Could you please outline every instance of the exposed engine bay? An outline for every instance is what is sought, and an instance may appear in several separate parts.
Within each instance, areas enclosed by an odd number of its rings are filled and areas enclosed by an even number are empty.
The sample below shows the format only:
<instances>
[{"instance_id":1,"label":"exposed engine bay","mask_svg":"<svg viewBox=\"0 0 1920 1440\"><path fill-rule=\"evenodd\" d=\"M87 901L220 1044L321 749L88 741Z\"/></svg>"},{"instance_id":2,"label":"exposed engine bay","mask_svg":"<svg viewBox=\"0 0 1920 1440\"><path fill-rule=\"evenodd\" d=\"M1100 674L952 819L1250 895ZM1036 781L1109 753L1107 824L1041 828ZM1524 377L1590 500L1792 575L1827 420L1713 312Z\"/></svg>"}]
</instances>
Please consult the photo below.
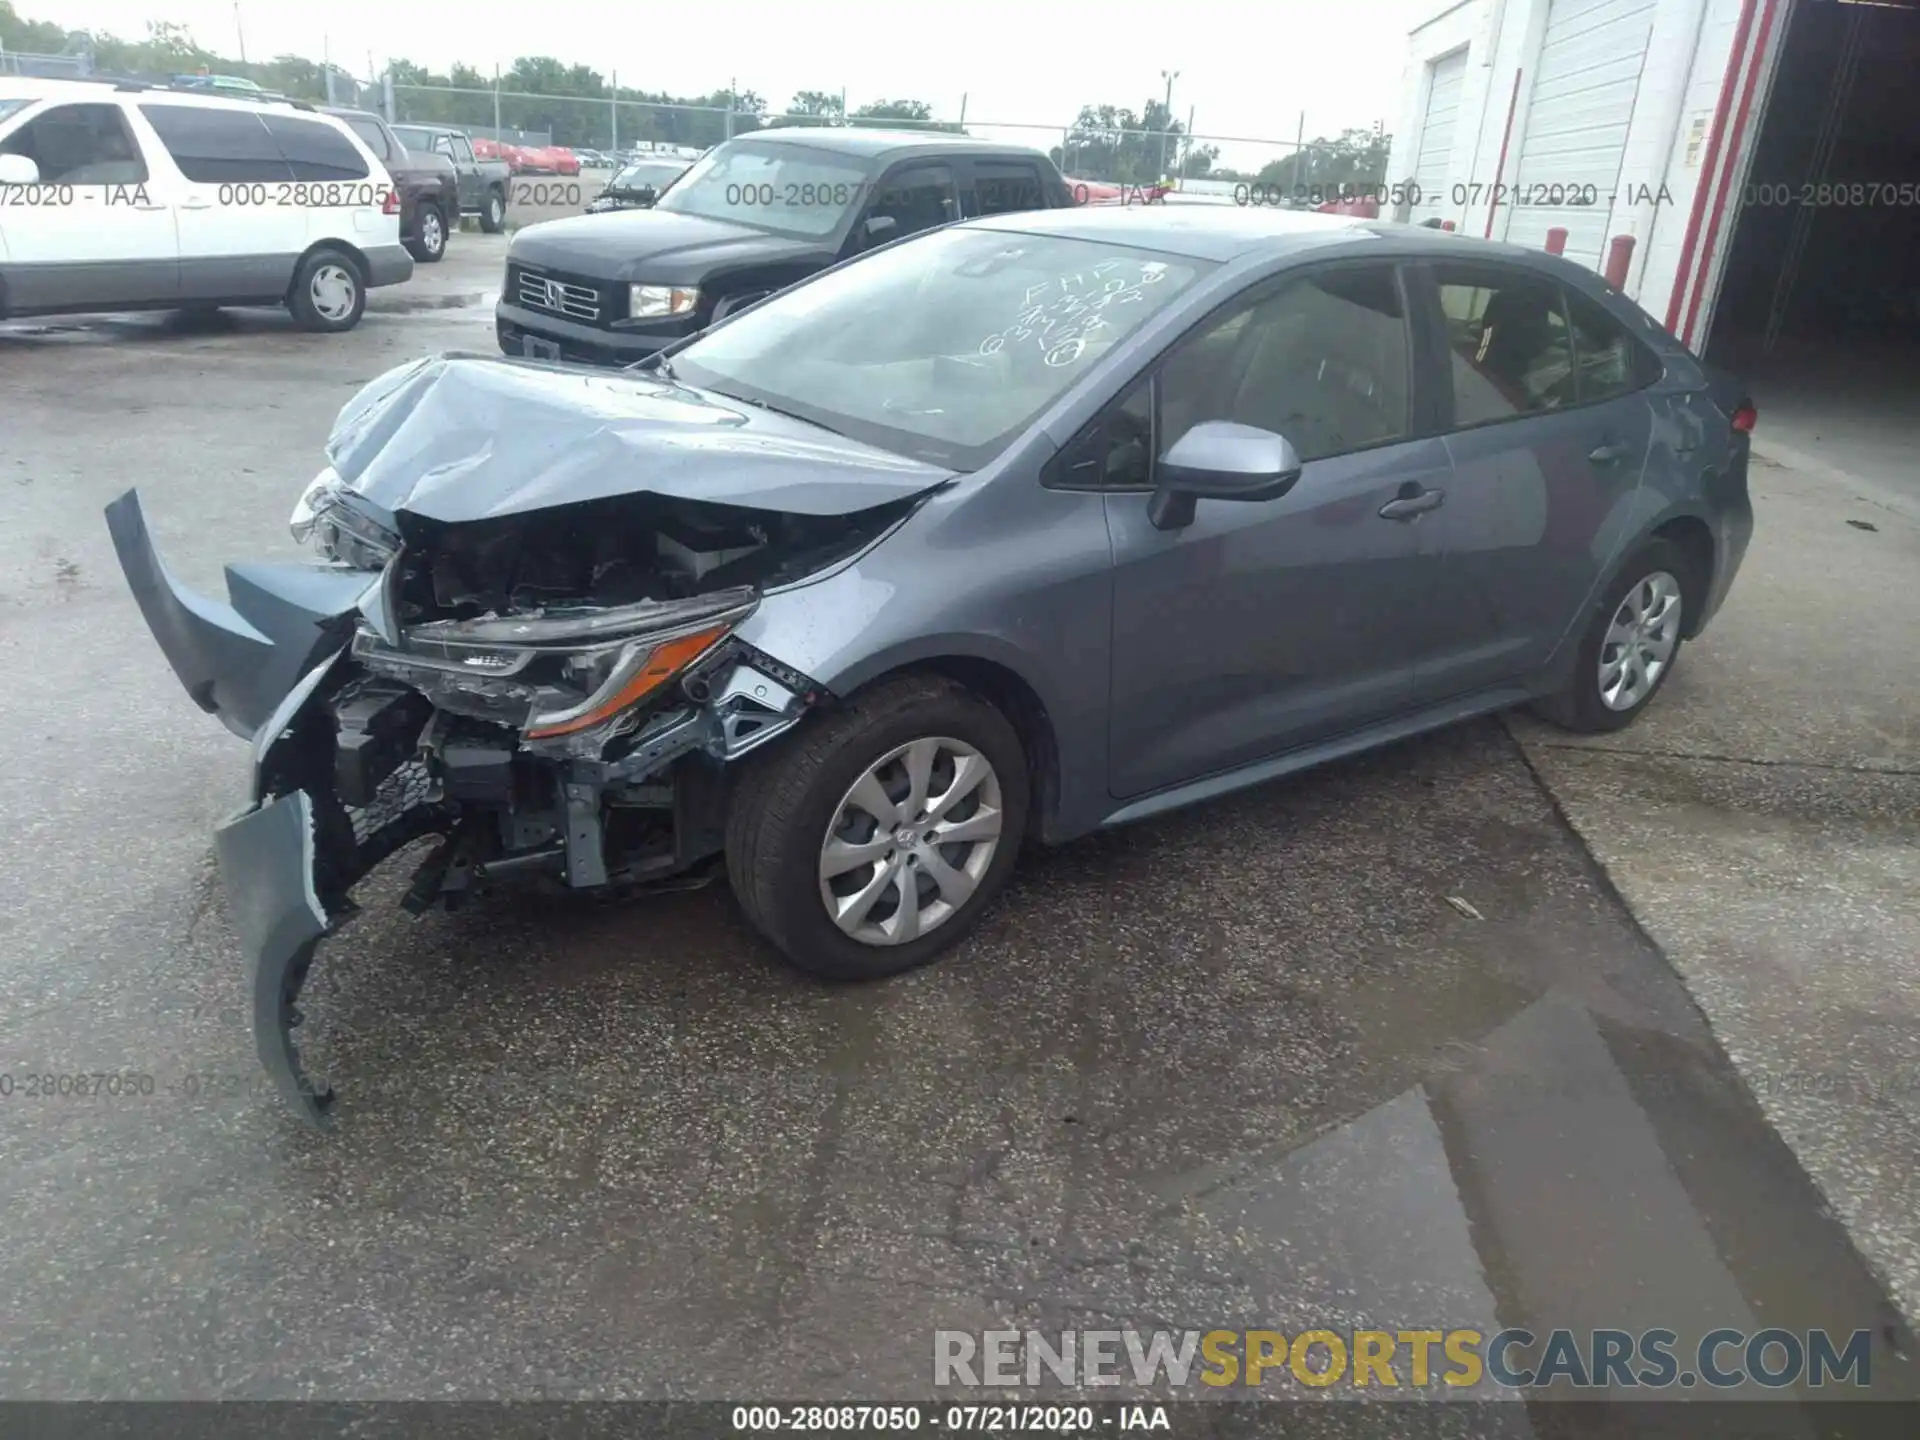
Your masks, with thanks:
<instances>
[{"instance_id":1,"label":"exposed engine bay","mask_svg":"<svg viewBox=\"0 0 1920 1440\"><path fill-rule=\"evenodd\" d=\"M527 880L575 888L697 882L723 851L731 766L832 699L818 683L750 645L736 632L770 594L832 574L900 525L953 475L761 408L659 380L444 355L398 367L366 386L336 421L324 469L297 500L289 525L315 561L228 566L225 604L181 588L158 557L134 491L110 504L106 518L123 569L149 628L194 702L253 743L252 803L215 832L233 919L253 968L255 1042L284 1095L311 1122L322 1119L332 1092L304 1076L293 1040L301 988L318 946L352 918L354 885L399 849L433 840L406 893L409 910L456 904L490 883Z\"/></svg>"}]
</instances>

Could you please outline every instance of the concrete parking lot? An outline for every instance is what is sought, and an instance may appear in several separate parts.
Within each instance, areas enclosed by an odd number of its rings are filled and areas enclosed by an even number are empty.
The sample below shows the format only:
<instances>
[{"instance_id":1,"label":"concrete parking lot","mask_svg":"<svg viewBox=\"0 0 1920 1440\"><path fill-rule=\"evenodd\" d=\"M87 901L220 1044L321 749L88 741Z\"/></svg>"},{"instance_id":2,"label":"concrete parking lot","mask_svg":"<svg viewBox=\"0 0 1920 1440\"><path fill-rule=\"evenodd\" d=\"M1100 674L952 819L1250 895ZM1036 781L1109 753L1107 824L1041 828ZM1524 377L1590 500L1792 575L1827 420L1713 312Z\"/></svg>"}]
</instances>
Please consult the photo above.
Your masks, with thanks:
<instances>
[{"instance_id":1,"label":"concrete parking lot","mask_svg":"<svg viewBox=\"0 0 1920 1440\"><path fill-rule=\"evenodd\" d=\"M435 349L488 350L504 240L459 234L447 261L376 301L351 335L309 336L266 311L186 325L162 316L0 327L0 645L10 782L0 788L0 1077L0 1336L0 1393L13 1398L928 1397L935 1329L1083 1327L1533 1326L1872 1330L1874 1394L1916 1396L1906 1324L1719 1048L1688 989L1619 900L1501 722L1482 722L1034 859L975 939L935 968L874 987L829 988L791 974L750 934L724 887L642 901L490 899L462 913L410 922L393 907L404 861L365 886L366 912L323 955L306 1000L341 1107L330 1134L307 1133L258 1082L242 976L211 861L210 826L243 797L245 748L189 702L143 627L116 567L100 508L138 484L163 553L183 580L218 594L222 560L295 554L284 520L341 403L387 366ZM77 1097L25 1077L132 1075L132 1091ZM1708 636L1689 656L1704 684L1738 685Z\"/></svg>"}]
</instances>

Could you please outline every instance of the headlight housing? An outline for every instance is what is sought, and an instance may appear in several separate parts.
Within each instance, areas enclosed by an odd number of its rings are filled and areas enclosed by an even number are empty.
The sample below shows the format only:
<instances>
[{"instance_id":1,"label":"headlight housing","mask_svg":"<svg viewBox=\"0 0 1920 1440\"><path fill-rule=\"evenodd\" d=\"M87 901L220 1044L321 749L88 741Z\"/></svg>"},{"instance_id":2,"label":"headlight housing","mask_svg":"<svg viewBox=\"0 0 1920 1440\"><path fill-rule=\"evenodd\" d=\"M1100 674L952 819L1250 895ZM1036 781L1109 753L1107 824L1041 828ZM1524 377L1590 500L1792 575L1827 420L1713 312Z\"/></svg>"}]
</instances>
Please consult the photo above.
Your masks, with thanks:
<instances>
[{"instance_id":1,"label":"headlight housing","mask_svg":"<svg viewBox=\"0 0 1920 1440\"><path fill-rule=\"evenodd\" d=\"M400 538L356 505L350 492L331 466L322 470L297 501L288 524L295 542L311 546L323 559L357 569L381 570L400 548Z\"/></svg>"},{"instance_id":2,"label":"headlight housing","mask_svg":"<svg viewBox=\"0 0 1920 1440\"><path fill-rule=\"evenodd\" d=\"M669 318L692 314L698 308L700 293L699 287L684 287L647 284L630 284L628 315L633 319Z\"/></svg>"},{"instance_id":3,"label":"headlight housing","mask_svg":"<svg viewBox=\"0 0 1920 1440\"><path fill-rule=\"evenodd\" d=\"M320 516L333 506L342 487L339 477L332 467L328 466L322 470L302 493L295 505L289 521L290 530L295 541L303 545L310 542Z\"/></svg>"},{"instance_id":4,"label":"headlight housing","mask_svg":"<svg viewBox=\"0 0 1920 1440\"><path fill-rule=\"evenodd\" d=\"M756 592L745 587L685 601L420 625L404 632L399 645L388 645L366 624L355 635L353 653L368 669L404 680L446 710L517 728L527 741L576 741L597 748L632 726L646 701L729 636L759 603Z\"/></svg>"}]
</instances>

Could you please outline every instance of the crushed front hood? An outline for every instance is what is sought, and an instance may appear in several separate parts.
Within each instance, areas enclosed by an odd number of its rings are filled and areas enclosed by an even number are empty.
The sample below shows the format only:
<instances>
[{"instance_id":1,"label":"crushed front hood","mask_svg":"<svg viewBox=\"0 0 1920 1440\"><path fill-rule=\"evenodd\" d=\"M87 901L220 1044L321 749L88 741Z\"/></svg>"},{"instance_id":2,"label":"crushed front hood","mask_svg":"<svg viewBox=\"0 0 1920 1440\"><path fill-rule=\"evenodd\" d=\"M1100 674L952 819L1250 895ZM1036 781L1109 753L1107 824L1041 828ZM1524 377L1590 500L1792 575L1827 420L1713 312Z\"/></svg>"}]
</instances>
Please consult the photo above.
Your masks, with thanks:
<instances>
[{"instance_id":1,"label":"crushed front hood","mask_svg":"<svg viewBox=\"0 0 1920 1440\"><path fill-rule=\"evenodd\" d=\"M404 512L441 522L459 523L621 495L644 493L811 516L846 515L925 492L953 478L953 472L830 434L806 423L640 373L590 371L493 357L446 354L397 367L371 382L342 410L326 449L332 466L347 486L392 515Z\"/></svg>"}]
</instances>

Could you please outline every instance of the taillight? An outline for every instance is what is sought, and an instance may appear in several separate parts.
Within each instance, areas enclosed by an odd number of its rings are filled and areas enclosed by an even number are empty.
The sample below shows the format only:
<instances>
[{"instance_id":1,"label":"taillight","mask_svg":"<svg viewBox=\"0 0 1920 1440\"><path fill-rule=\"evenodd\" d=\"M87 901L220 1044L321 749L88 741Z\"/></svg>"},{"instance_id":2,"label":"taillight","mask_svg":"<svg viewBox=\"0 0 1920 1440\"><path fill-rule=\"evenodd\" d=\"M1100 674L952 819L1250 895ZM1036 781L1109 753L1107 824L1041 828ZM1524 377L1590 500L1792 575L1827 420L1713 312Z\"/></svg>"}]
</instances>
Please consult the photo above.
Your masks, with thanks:
<instances>
[{"instance_id":1,"label":"taillight","mask_svg":"<svg viewBox=\"0 0 1920 1440\"><path fill-rule=\"evenodd\" d=\"M1732 427L1737 433L1752 434L1757 422L1757 411L1751 403L1741 403L1734 411L1731 418Z\"/></svg>"},{"instance_id":2,"label":"taillight","mask_svg":"<svg viewBox=\"0 0 1920 1440\"><path fill-rule=\"evenodd\" d=\"M401 205L397 189L389 188L386 192L383 200L382 211L383 215L396 215L400 213Z\"/></svg>"}]
</instances>

